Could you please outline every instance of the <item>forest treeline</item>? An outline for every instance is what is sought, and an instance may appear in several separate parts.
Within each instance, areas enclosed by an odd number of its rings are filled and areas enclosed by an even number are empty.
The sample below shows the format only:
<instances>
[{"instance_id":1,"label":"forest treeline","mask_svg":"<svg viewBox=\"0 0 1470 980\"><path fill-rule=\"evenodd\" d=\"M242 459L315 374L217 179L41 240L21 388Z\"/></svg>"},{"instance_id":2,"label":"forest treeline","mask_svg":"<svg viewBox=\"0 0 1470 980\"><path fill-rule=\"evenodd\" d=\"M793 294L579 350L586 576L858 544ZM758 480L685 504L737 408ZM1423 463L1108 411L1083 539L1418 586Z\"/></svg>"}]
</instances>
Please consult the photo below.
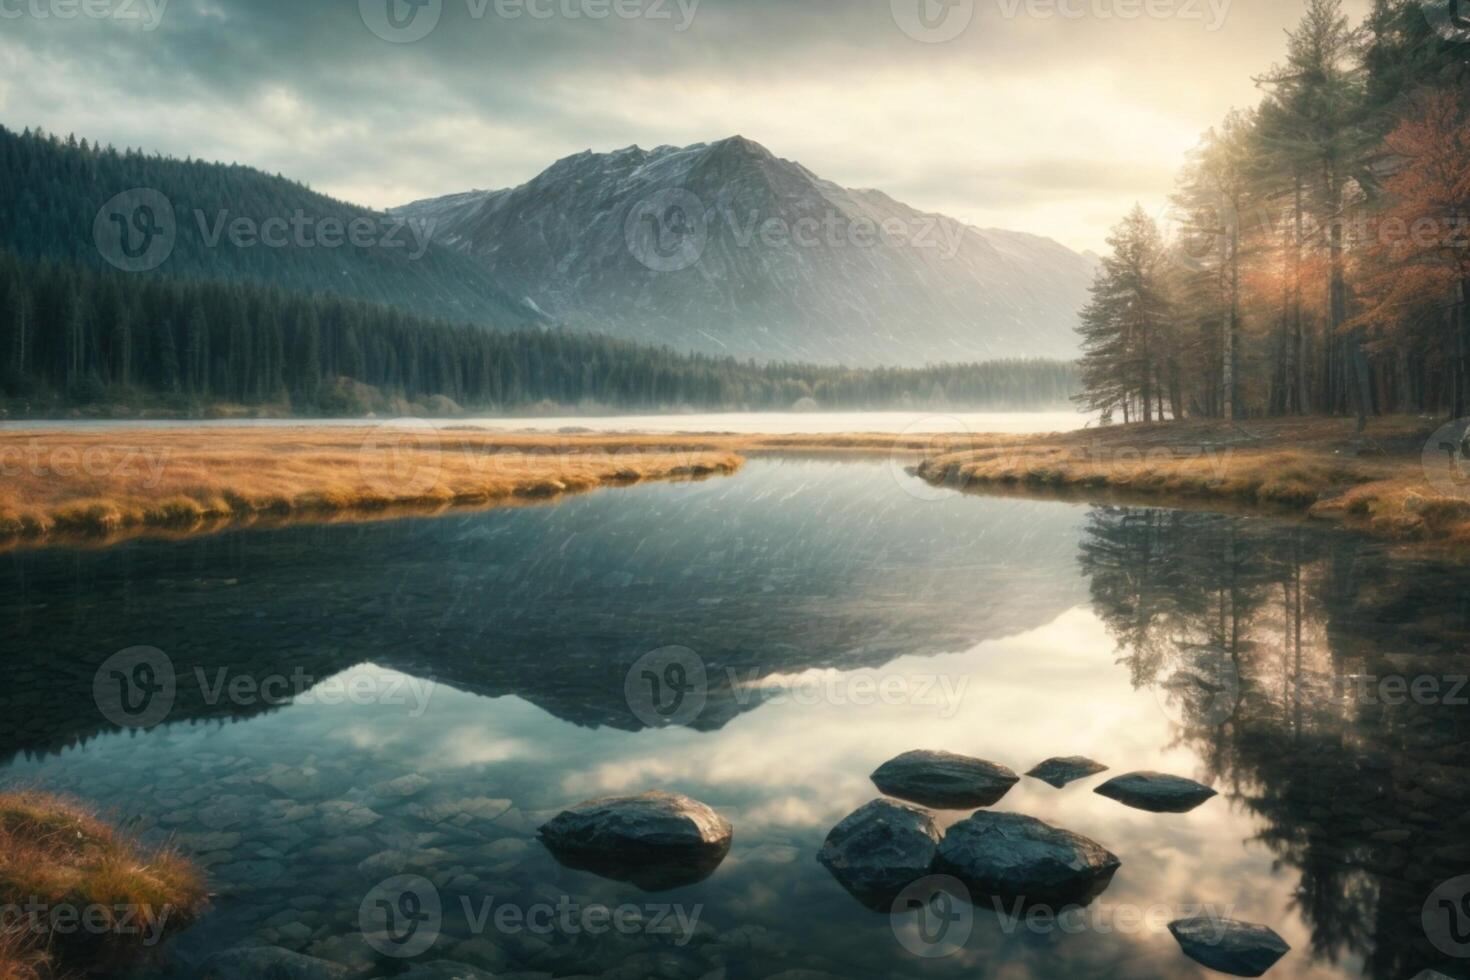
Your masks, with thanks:
<instances>
[{"instance_id":1,"label":"forest treeline","mask_svg":"<svg viewBox=\"0 0 1470 980\"><path fill-rule=\"evenodd\" d=\"M543 405L646 409L676 408L788 409L808 398L824 409L910 406L1030 409L1064 407L1077 389L1075 364L1040 360L947 365L916 369L850 369L785 363L765 364L688 354L586 334L535 327L501 331L418 316L382 304L249 282L167 278L93 269L72 263L25 259L0 250L0 389L17 414L43 414L60 405L142 405L191 414L222 403L276 407L301 414L354 414L379 406L362 398L362 387L417 405L441 395L466 408L514 410Z\"/></svg>"},{"instance_id":2,"label":"forest treeline","mask_svg":"<svg viewBox=\"0 0 1470 980\"><path fill-rule=\"evenodd\" d=\"M145 187L159 210L148 217L168 232L168 252L159 272L188 278L237 279L394 305L412 313L502 329L544 322L544 317L491 283L474 261L432 240L432 227L412 224L314 192L303 184L241 165L177 159L130 148L125 150L28 129L18 134L0 125L0 246L25 258L48 259L97 268L125 257L103 249L116 243L116 228L109 243L93 232L100 213L121 192Z\"/></svg>"},{"instance_id":3,"label":"forest treeline","mask_svg":"<svg viewBox=\"0 0 1470 980\"><path fill-rule=\"evenodd\" d=\"M1443 0L1376 0L1364 23L1354 25L1338 0L1308 0L1304 19L1288 36L1285 60L1254 79L1263 96L1257 106L1234 111L1204 137L1182 172L1169 213L1154 217L1138 206L1115 228L1083 318L1082 405L1125 421L1191 417L1224 418L1302 413L1356 414L1361 429L1371 415L1393 412L1470 413L1470 87L1470 27Z\"/></svg>"}]
</instances>

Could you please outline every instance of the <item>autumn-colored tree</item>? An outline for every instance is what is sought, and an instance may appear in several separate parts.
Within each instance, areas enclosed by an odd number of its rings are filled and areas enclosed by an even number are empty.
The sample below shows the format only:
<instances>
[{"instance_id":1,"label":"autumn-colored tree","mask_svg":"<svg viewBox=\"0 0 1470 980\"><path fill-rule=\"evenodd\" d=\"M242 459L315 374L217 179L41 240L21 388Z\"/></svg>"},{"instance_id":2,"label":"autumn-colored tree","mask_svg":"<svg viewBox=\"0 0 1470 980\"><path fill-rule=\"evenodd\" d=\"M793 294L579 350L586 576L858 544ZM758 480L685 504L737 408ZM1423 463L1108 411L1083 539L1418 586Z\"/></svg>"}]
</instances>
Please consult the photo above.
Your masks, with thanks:
<instances>
[{"instance_id":1,"label":"autumn-colored tree","mask_svg":"<svg viewBox=\"0 0 1470 980\"><path fill-rule=\"evenodd\" d=\"M1366 254L1361 292L1365 307L1357 322L1373 330L1378 340L1404 342L1416 336L1438 336L1439 343L1429 348L1444 352L1453 390L1453 413L1464 415L1470 396L1470 256L1470 121L1459 93L1447 89L1424 94L1417 107L1386 139L1386 148L1396 165L1394 174L1386 180L1387 200L1377 217L1375 241Z\"/></svg>"}]
</instances>

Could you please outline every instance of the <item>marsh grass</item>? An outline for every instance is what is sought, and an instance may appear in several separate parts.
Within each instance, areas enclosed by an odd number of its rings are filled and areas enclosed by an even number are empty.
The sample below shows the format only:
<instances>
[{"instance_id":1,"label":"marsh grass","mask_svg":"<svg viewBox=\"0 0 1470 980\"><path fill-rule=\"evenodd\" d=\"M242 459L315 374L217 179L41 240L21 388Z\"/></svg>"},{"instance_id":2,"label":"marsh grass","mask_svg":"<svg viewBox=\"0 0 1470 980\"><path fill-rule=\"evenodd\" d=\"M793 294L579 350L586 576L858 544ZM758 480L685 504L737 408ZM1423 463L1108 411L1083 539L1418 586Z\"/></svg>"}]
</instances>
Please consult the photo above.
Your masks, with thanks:
<instances>
[{"instance_id":1,"label":"marsh grass","mask_svg":"<svg viewBox=\"0 0 1470 980\"><path fill-rule=\"evenodd\" d=\"M1040 436L970 433L895 435L864 433L809 435L514 433L414 422L355 427L245 427L0 433L0 547L57 541L108 542L141 534L175 537L246 525L370 520L449 509L531 505L594 489L657 480L697 479L734 473L748 456L889 457L933 483L969 488L1060 492L1291 510L1358 526L1392 538L1470 544L1470 486L1461 497L1446 493L1427 477L1424 449L1439 422L1420 418L1375 419L1367 438L1357 436L1349 419L1302 419L1119 426Z\"/></svg>"},{"instance_id":2,"label":"marsh grass","mask_svg":"<svg viewBox=\"0 0 1470 980\"><path fill-rule=\"evenodd\" d=\"M209 900L201 875L188 861L169 849L146 850L78 804L38 792L0 793L0 905L6 910L0 931L0 980L80 976L121 969L148 959L163 939L197 920Z\"/></svg>"},{"instance_id":3,"label":"marsh grass","mask_svg":"<svg viewBox=\"0 0 1470 980\"><path fill-rule=\"evenodd\" d=\"M1119 426L1058 435L981 438L971 448L929 456L915 471L933 484L980 489L993 487L1115 492L1142 499L1228 502L1290 509L1314 518L1341 522L1396 539L1470 545L1470 484L1445 491L1451 479L1430 479L1430 467L1442 465L1424 451L1441 420L1401 417L1375 420L1366 437L1357 436L1349 419L1254 420L1240 424L1196 423Z\"/></svg>"},{"instance_id":4,"label":"marsh grass","mask_svg":"<svg viewBox=\"0 0 1470 980\"><path fill-rule=\"evenodd\" d=\"M517 437L415 426L362 428L214 429L0 433L0 542L41 541L59 537L111 537L143 530L190 532L233 524L320 518L345 514L367 515L542 500L598 488L654 480L699 478L735 472L742 459L701 439Z\"/></svg>"}]
</instances>

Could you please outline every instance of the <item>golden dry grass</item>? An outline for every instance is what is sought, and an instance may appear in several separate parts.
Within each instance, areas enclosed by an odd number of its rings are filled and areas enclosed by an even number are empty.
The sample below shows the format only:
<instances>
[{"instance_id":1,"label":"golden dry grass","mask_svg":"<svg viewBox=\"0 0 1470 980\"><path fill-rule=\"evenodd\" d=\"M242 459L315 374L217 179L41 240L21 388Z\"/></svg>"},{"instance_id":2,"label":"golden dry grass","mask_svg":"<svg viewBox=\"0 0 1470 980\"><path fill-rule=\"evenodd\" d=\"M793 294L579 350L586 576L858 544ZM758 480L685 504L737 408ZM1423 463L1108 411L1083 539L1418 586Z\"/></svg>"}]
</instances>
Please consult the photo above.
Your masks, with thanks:
<instances>
[{"instance_id":1,"label":"golden dry grass","mask_svg":"<svg viewBox=\"0 0 1470 980\"><path fill-rule=\"evenodd\" d=\"M55 541L109 541L138 534L179 536L246 524L363 520L465 507L523 505L600 487L734 473L747 455L894 457L920 464L917 472L932 482L1016 492L1050 492L1097 498L1174 499L1204 505L1283 508L1358 525L1394 538L1470 543L1470 485L1451 470L1448 458L1423 452L1441 423L1427 418L1375 419L1366 438L1356 437L1350 419L1320 419L1120 426L1041 436L971 434L913 435L854 433L819 435L500 433L464 426L409 422L345 427L311 426L0 432L0 547Z\"/></svg>"},{"instance_id":2,"label":"golden dry grass","mask_svg":"<svg viewBox=\"0 0 1470 980\"><path fill-rule=\"evenodd\" d=\"M2 433L0 439L0 541L41 541L60 536L115 536L143 530L196 531L233 523L368 514L545 499L604 486L732 473L741 465L740 456L698 439L508 436L436 428L426 424L347 428L252 428Z\"/></svg>"},{"instance_id":3,"label":"golden dry grass","mask_svg":"<svg viewBox=\"0 0 1470 980\"><path fill-rule=\"evenodd\" d=\"M201 875L189 862L170 850L145 850L82 807L67 800L35 792L0 793L0 904L6 909L5 932L0 935L0 980L23 980L120 968L147 958L162 939L196 921L209 899Z\"/></svg>"},{"instance_id":4,"label":"golden dry grass","mask_svg":"<svg viewBox=\"0 0 1470 980\"><path fill-rule=\"evenodd\" d=\"M1314 518L1344 522L1390 538L1470 545L1470 484L1438 446L1442 421L1408 416L1374 420L1365 436L1356 436L1353 421L1341 419L1287 419L1226 424L1201 422L1108 427L1052 436L978 437L970 447L928 456L917 471L929 482L971 488L1000 487L1101 492L1145 499L1166 498L1286 508Z\"/></svg>"}]
</instances>

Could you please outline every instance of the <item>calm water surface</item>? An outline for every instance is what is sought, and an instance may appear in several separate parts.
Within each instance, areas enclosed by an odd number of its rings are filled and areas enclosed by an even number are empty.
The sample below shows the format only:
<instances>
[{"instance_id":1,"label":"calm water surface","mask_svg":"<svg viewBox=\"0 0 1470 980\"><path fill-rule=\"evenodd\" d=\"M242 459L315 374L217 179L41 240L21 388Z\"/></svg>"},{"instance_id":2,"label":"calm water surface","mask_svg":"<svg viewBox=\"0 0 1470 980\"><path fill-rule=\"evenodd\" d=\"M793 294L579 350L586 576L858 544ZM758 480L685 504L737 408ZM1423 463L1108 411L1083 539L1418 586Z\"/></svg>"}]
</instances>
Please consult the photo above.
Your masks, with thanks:
<instances>
[{"instance_id":1,"label":"calm water surface","mask_svg":"<svg viewBox=\"0 0 1470 980\"><path fill-rule=\"evenodd\" d=\"M1429 966L1463 977L1465 964L1427 941L1420 913L1437 884L1470 871L1464 826L1470 807L1470 712L1452 678L1466 674L1470 573L1460 566L1407 558L1353 535L1264 520L929 493L883 465L759 460L732 479L607 491L547 506L378 524L236 533L181 543L139 541L96 552L54 550L0 556L0 637L10 670L0 697L0 781L63 790L94 801L153 840L172 839L207 863L218 896L211 915L175 943L157 976L194 976L200 957L229 946L270 943L387 976L436 959L526 976L803 977L1196 977L1206 973L1185 958L1161 923L1201 905L1275 927L1294 948L1270 976L1407 979ZM1059 789L1025 778L997 805L1090 835L1122 857L1122 870L1077 925L1015 924L982 901L948 956L916 955L916 922L863 908L813 858L831 825L877 794L866 776L885 759L912 748L950 749L1025 770L1050 755L1089 754L1119 773L1150 768L1203 779L1222 795L1185 816L1134 811L1092 793L1104 775ZM718 808L737 828L731 854L706 881L656 893L560 866L533 837L536 826L571 802L656 788L690 794ZM414 960L385 956L361 934L376 885L403 874L431 880L442 905L433 945ZM640 657L672 645L692 651L708 677L698 713L660 725L626 683ZM174 683L153 729L119 730L105 662L138 645L161 650ZM535 917L535 909L638 906L644 924L602 933L478 916L487 901ZM1401 697L1364 677L1443 677L1438 697ZM1180 680L1213 679L1205 697Z\"/></svg>"},{"instance_id":2,"label":"calm water surface","mask_svg":"<svg viewBox=\"0 0 1470 980\"><path fill-rule=\"evenodd\" d=\"M601 432L612 432L780 434L823 434L849 432L912 433L990 433L1023 434L1071 431L1085 427L1093 416L1069 411L1043 412L957 412L923 410L875 412L821 412L707 413L530 418L486 417L440 420L444 426L478 426L494 431L550 431L584 429ZM30 430L132 428L359 426L371 423L361 419L262 419L254 420L131 420L23 421L2 423L5 429Z\"/></svg>"}]
</instances>

